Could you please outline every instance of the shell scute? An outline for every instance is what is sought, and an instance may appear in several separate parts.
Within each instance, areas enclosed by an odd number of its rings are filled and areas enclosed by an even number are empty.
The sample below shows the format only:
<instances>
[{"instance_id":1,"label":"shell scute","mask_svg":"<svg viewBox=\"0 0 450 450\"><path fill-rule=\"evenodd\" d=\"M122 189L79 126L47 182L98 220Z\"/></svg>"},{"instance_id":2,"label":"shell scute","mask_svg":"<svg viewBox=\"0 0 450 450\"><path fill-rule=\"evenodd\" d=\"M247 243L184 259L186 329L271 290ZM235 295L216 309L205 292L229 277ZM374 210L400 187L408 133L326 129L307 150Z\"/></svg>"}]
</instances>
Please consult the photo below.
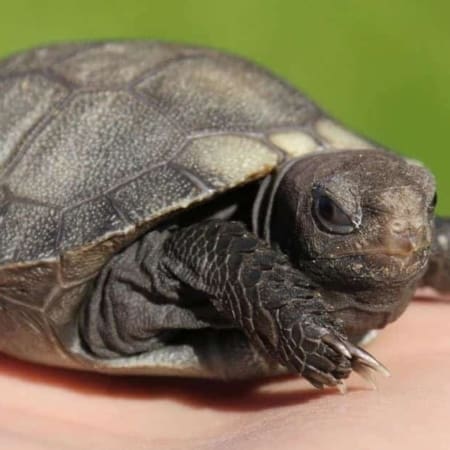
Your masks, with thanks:
<instances>
[{"instance_id":1,"label":"shell scute","mask_svg":"<svg viewBox=\"0 0 450 450\"><path fill-rule=\"evenodd\" d=\"M56 209L42 205L18 202L12 202L5 207L0 209L0 264L37 260L44 260L55 256L55 252L59 231L59 226L60 212Z\"/></svg>"},{"instance_id":2,"label":"shell scute","mask_svg":"<svg viewBox=\"0 0 450 450\"><path fill-rule=\"evenodd\" d=\"M82 93L74 97L33 141L9 177L9 187L15 195L64 207L96 197L133 177L138 173L156 164L163 163L174 155L185 137L168 120L149 105L144 104L126 92L101 91L97 92Z\"/></svg>"},{"instance_id":3,"label":"shell scute","mask_svg":"<svg viewBox=\"0 0 450 450\"><path fill-rule=\"evenodd\" d=\"M202 190L179 171L168 165L164 165L143 174L126 184L112 191L109 195L120 210L134 223L141 223L150 218L159 216L169 212L178 207L186 206L198 199L202 194Z\"/></svg>"},{"instance_id":4,"label":"shell scute","mask_svg":"<svg viewBox=\"0 0 450 450\"><path fill-rule=\"evenodd\" d=\"M27 74L19 77L0 79L0 170L7 160L11 159L18 149L20 144L28 135L31 129L51 110L52 106L63 99L68 93L67 89L63 86L39 74Z\"/></svg>"},{"instance_id":5,"label":"shell scute","mask_svg":"<svg viewBox=\"0 0 450 450\"><path fill-rule=\"evenodd\" d=\"M193 132L202 130L235 131L263 130L280 126L300 126L308 122L318 114L318 109L297 91L279 80L273 79L268 90L268 74L235 58L218 55L214 58L204 55L173 62L151 76L142 80L134 89L153 100L161 112L179 124L185 129Z\"/></svg>"}]
</instances>

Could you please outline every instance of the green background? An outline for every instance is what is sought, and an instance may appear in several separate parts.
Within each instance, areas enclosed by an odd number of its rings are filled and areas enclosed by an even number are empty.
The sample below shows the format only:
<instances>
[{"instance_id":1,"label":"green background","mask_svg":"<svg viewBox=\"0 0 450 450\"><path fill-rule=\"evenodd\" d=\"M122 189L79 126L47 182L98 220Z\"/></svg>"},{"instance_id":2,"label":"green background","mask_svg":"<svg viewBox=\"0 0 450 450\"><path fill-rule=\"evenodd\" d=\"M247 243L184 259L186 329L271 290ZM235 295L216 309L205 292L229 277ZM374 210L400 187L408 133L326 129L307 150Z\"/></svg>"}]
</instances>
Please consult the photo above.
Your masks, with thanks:
<instances>
[{"instance_id":1,"label":"green background","mask_svg":"<svg viewBox=\"0 0 450 450\"><path fill-rule=\"evenodd\" d=\"M323 107L349 126L401 153L424 161L436 174L440 191L439 212L450 214L450 178L447 174L450 158L448 154L448 138L450 119L450 3L442 0L361 0L321 1L229 0L225 1L203 0L165 1L111 0L107 1L17 0L10 2L0 0L0 56L35 45L64 40L132 37L165 39L214 46L241 54L269 67L306 92Z\"/></svg>"}]
</instances>

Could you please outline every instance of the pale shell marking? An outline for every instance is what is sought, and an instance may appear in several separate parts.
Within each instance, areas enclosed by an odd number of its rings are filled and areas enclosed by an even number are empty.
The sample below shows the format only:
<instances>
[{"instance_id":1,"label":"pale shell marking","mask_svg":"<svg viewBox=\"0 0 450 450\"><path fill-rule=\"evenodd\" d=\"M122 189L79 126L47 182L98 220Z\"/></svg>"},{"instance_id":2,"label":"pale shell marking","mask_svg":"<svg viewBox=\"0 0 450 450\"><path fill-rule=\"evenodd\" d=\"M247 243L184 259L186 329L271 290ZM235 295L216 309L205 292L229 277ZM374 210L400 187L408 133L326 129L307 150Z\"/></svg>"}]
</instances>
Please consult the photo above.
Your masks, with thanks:
<instances>
[{"instance_id":1,"label":"pale shell marking","mask_svg":"<svg viewBox=\"0 0 450 450\"><path fill-rule=\"evenodd\" d=\"M293 157L299 157L314 152L320 148L316 141L312 137L305 133L297 131L288 131L271 134L269 138L272 143L284 151L289 155Z\"/></svg>"},{"instance_id":2,"label":"pale shell marking","mask_svg":"<svg viewBox=\"0 0 450 450\"><path fill-rule=\"evenodd\" d=\"M185 152L176 161L198 175L202 179L216 188L224 188L239 184L244 181L268 172L277 165L277 154L265 145L257 140L241 136L210 136L197 139L191 142Z\"/></svg>"},{"instance_id":3,"label":"pale shell marking","mask_svg":"<svg viewBox=\"0 0 450 450\"><path fill-rule=\"evenodd\" d=\"M333 149L344 150L346 149L351 150L375 149L374 145L352 133L332 120L325 118L323 118L318 120L315 126L318 133Z\"/></svg>"}]
</instances>

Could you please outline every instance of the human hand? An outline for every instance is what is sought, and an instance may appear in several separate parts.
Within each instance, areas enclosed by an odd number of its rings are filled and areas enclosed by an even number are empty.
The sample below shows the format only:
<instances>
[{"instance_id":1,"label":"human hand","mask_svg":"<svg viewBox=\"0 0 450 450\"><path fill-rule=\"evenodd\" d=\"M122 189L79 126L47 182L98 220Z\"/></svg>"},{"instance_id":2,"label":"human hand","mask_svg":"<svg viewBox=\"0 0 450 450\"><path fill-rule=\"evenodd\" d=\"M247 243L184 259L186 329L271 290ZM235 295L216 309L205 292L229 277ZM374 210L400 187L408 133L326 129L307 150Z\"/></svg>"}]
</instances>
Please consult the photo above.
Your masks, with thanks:
<instances>
[{"instance_id":1,"label":"human hand","mask_svg":"<svg viewBox=\"0 0 450 450\"><path fill-rule=\"evenodd\" d=\"M49 450L184 449L259 449L263 450L376 448L391 449L448 449L450 444L450 429L448 425L450 414L450 302L442 300L420 300L412 303L403 317L383 331L369 347L370 351L391 370L392 378L377 377L379 389L375 392L355 374L348 381L349 392L341 396L335 388L316 390L301 378L293 377L238 383L223 383L198 380L115 377L50 368L21 362L5 356L0 357L0 448L27 450Z\"/></svg>"}]
</instances>

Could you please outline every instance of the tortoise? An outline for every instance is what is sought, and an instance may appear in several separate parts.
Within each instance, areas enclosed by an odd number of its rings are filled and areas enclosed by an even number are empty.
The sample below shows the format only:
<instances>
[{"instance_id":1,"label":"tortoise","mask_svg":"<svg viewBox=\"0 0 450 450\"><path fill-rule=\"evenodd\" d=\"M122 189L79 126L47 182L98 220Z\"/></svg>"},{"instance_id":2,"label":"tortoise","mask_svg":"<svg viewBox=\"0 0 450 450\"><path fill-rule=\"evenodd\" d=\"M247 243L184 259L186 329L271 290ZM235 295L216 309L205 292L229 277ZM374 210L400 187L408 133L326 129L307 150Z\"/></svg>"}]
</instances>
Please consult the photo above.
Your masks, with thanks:
<instances>
[{"instance_id":1,"label":"tortoise","mask_svg":"<svg viewBox=\"0 0 450 450\"><path fill-rule=\"evenodd\" d=\"M13 55L0 63L0 350L15 357L49 365L115 374L139 374L234 379L268 376L286 372L301 374L316 387L343 386L343 380L354 370L363 374L372 369L385 373L385 367L358 345L368 333L396 319L405 309L418 282L440 289L448 289L448 221L434 220L435 182L430 172L419 163L401 157L346 129L293 87L262 68L239 57L204 48L159 42L116 41L51 45Z\"/></svg>"}]
</instances>

